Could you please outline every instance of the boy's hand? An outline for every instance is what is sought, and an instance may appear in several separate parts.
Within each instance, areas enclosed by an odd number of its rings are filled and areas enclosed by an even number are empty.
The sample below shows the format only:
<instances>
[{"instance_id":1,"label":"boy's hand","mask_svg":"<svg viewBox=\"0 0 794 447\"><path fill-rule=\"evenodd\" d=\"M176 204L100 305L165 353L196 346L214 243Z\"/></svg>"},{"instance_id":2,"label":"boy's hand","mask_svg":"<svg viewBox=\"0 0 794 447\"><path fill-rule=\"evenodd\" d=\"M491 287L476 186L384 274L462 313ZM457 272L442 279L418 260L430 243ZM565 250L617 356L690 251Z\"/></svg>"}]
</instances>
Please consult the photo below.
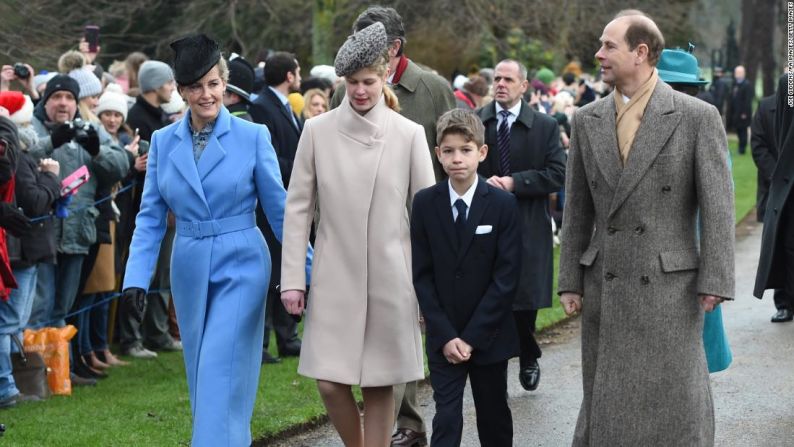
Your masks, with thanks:
<instances>
[{"instance_id":1,"label":"boy's hand","mask_svg":"<svg viewBox=\"0 0 794 447\"><path fill-rule=\"evenodd\" d=\"M471 355L472 347L459 338L455 338L446 343L442 352L446 359L452 364L457 364L465 362L469 360Z\"/></svg>"}]
</instances>

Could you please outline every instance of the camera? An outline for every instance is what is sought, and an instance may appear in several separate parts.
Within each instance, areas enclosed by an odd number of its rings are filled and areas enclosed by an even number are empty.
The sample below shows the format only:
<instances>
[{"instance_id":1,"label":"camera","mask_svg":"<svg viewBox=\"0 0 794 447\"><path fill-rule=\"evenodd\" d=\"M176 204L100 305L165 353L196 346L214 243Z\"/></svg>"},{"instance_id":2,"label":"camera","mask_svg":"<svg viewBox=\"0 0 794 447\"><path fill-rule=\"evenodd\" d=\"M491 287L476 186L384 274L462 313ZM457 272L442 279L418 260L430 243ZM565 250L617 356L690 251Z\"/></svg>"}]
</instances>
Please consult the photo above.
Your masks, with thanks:
<instances>
[{"instance_id":1,"label":"camera","mask_svg":"<svg viewBox=\"0 0 794 447\"><path fill-rule=\"evenodd\" d=\"M13 69L15 76L20 79L28 79L30 76L30 71L23 63L19 62L18 62L14 64Z\"/></svg>"},{"instance_id":2,"label":"camera","mask_svg":"<svg viewBox=\"0 0 794 447\"><path fill-rule=\"evenodd\" d=\"M74 134L73 141L83 146L88 142L91 125L79 118L77 118L72 121L68 123L70 128L74 130Z\"/></svg>"}]
</instances>

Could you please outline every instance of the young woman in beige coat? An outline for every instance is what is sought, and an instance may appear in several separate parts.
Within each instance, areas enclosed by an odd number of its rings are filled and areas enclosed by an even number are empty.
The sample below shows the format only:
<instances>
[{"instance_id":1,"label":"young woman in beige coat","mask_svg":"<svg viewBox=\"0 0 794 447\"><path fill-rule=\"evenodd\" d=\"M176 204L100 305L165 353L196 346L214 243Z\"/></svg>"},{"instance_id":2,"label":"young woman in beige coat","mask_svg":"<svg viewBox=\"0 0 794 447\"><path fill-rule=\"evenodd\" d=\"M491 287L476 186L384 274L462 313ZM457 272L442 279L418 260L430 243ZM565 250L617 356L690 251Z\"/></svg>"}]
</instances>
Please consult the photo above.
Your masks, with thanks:
<instances>
[{"instance_id":1,"label":"young woman in beige coat","mask_svg":"<svg viewBox=\"0 0 794 447\"><path fill-rule=\"evenodd\" d=\"M328 414L346 446L389 446L394 412L392 385L422 379L424 370L418 308L412 284L409 226L410 204L416 192L434 183L434 175L423 128L397 113L397 99L385 84L388 74L387 37L381 22L351 35L336 56L336 74L346 77L347 98L338 108L307 121L298 146L286 207L282 259L281 298L290 314L302 313L307 280L304 265L310 229L317 203L320 217L303 340L298 373L316 379ZM365 410L363 432L357 407L350 386L361 386Z\"/></svg>"}]
</instances>

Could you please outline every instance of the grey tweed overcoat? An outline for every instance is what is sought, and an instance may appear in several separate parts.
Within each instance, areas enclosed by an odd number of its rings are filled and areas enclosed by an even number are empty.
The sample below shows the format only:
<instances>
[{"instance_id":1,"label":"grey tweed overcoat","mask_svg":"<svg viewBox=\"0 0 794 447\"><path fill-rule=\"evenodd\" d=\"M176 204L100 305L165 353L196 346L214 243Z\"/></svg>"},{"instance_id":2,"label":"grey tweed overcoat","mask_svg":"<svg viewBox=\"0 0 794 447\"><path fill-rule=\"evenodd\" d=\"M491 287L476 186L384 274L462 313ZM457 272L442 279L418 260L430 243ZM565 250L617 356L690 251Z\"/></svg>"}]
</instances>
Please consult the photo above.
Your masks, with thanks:
<instances>
[{"instance_id":1,"label":"grey tweed overcoat","mask_svg":"<svg viewBox=\"0 0 794 447\"><path fill-rule=\"evenodd\" d=\"M612 94L579 110L574 117L571 148L568 164L558 291L583 294L582 339L583 399L572 445L576 446L712 446L714 442L714 412L702 339L703 314L698 301L698 293L732 298L734 291L734 212L732 183L727 162L726 137L717 110L705 102L674 91L660 80L655 88L624 168L619 159L615 123L616 111ZM696 226L698 208L703 221L699 247Z\"/></svg>"}]
</instances>

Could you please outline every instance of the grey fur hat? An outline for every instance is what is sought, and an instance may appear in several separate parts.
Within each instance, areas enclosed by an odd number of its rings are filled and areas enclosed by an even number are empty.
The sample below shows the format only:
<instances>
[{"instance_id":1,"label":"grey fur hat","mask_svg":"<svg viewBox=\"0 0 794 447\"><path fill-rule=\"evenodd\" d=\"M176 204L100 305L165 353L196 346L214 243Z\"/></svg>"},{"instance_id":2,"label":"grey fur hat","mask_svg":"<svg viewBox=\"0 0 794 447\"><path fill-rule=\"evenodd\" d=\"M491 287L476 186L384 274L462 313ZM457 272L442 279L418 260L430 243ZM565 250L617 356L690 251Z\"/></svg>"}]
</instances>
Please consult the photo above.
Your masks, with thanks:
<instances>
[{"instance_id":1,"label":"grey fur hat","mask_svg":"<svg viewBox=\"0 0 794 447\"><path fill-rule=\"evenodd\" d=\"M369 66L376 61L378 57L386 52L388 45L388 39L384 25L380 22L377 22L355 33L347 38L346 42L342 45L337 54L334 65L336 75L340 77L350 75L361 69Z\"/></svg>"}]
</instances>

